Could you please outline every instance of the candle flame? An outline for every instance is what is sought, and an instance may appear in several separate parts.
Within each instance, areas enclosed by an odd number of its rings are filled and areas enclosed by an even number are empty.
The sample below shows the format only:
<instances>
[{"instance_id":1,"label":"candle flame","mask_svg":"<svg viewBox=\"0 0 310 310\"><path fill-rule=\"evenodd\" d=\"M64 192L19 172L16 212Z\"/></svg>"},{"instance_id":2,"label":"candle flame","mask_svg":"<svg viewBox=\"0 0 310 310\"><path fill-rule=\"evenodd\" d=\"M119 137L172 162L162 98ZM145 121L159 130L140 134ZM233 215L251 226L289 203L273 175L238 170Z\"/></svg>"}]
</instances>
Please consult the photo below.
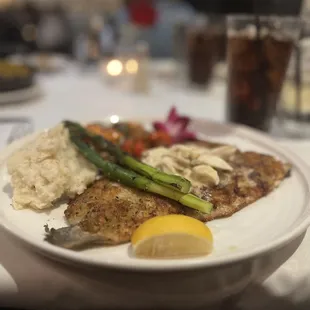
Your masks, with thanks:
<instances>
[{"instance_id":1,"label":"candle flame","mask_svg":"<svg viewBox=\"0 0 310 310\"><path fill-rule=\"evenodd\" d=\"M129 74L133 74L137 73L138 69L138 62L134 59L129 59L126 63L125 68L126 66L126 69Z\"/></svg>"},{"instance_id":2,"label":"candle flame","mask_svg":"<svg viewBox=\"0 0 310 310\"><path fill-rule=\"evenodd\" d=\"M112 76L117 76L121 74L123 70L123 66L122 62L116 59L112 60L107 64L106 70L107 68L107 73Z\"/></svg>"}]
</instances>

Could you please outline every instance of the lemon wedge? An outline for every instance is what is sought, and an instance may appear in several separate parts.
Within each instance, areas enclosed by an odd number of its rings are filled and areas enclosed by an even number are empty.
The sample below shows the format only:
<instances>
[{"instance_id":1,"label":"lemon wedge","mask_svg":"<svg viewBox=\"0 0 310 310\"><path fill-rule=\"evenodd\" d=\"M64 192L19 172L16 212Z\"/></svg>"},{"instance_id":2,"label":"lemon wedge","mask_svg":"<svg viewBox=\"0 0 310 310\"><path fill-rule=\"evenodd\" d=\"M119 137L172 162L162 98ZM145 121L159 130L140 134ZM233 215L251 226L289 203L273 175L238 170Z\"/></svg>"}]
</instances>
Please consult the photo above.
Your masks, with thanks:
<instances>
[{"instance_id":1,"label":"lemon wedge","mask_svg":"<svg viewBox=\"0 0 310 310\"><path fill-rule=\"evenodd\" d=\"M141 258L183 258L200 256L209 254L213 248L213 237L209 228L203 223L193 218L182 215L168 215L164 216L159 216L148 220L136 229L132 236L131 241L132 246L135 256Z\"/></svg>"}]
</instances>

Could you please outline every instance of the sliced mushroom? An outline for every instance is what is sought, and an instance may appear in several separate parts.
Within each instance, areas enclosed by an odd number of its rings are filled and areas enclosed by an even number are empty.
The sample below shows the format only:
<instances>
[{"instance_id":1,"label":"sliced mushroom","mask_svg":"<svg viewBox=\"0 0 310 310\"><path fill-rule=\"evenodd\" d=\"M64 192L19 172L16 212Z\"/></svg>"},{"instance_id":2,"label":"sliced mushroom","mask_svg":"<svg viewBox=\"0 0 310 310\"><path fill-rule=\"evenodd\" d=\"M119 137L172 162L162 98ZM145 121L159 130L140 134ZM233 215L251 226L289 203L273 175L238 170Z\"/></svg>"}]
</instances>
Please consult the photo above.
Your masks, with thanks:
<instances>
[{"instance_id":1,"label":"sliced mushroom","mask_svg":"<svg viewBox=\"0 0 310 310\"><path fill-rule=\"evenodd\" d=\"M183 145L179 144L171 147L171 149L173 152L174 156L177 156L178 158L191 159L192 153L193 153L193 149L190 147L186 145Z\"/></svg>"},{"instance_id":2,"label":"sliced mushroom","mask_svg":"<svg viewBox=\"0 0 310 310\"><path fill-rule=\"evenodd\" d=\"M142 161L147 164L155 167L160 161L163 156L169 153L169 151L167 148L163 147L160 147L145 151L143 154Z\"/></svg>"},{"instance_id":3,"label":"sliced mushroom","mask_svg":"<svg viewBox=\"0 0 310 310\"><path fill-rule=\"evenodd\" d=\"M196 166L199 165L208 165L214 168L223 170L232 171L233 169L228 163L221 158L217 156L206 154L202 154L204 155L199 156L199 158L193 161L192 160L192 165Z\"/></svg>"},{"instance_id":4,"label":"sliced mushroom","mask_svg":"<svg viewBox=\"0 0 310 310\"><path fill-rule=\"evenodd\" d=\"M159 157L165 154L168 154L169 153L169 149L165 147L156 147L158 148L154 148L146 151L144 153L145 156L149 156L151 155L152 157L156 156L154 157Z\"/></svg>"},{"instance_id":5,"label":"sliced mushroom","mask_svg":"<svg viewBox=\"0 0 310 310\"><path fill-rule=\"evenodd\" d=\"M193 149L190 155L190 157L191 161L195 160L199 158L199 156L205 152L205 150L203 150Z\"/></svg>"},{"instance_id":6,"label":"sliced mushroom","mask_svg":"<svg viewBox=\"0 0 310 310\"><path fill-rule=\"evenodd\" d=\"M196 166L192 169L191 178L200 182L203 183L207 184L211 182L213 184L218 185L220 180L218 174L216 170L209 166L203 165L199 165L197 166Z\"/></svg>"},{"instance_id":7,"label":"sliced mushroom","mask_svg":"<svg viewBox=\"0 0 310 310\"><path fill-rule=\"evenodd\" d=\"M178 166L173 159L167 156L166 156L162 159L161 163L156 167L159 169L164 172L169 173L177 174L179 169L178 170Z\"/></svg>"},{"instance_id":8,"label":"sliced mushroom","mask_svg":"<svg viewBox=\"0 0 310 310\"><path fill-rule=\"evenodd\" d=\"M217 147L213 149L211 149L210 153L213 155L218 156L224 159L226 159L228 158L236 152L237 148L233 146L228 145L224 145L224 146Z\"/></svg>"},{"instance_id":9,"label":"sliced mushroom","mask_svg":"<svg viewBox=\"0 0 310 310\"><path fill-rule=\"evenodd\" d=\"M184 170L183 171L182 175L186 178L189 179L191 175L191 169L188 168Z\"/></svg>"},{"instance_id":10,"label":"sliced mushroom","mask_svg":"<svg viewBox=\"0 0 310 310\"><path fill-rule=\"evenodd\" d=\"M169 154L164 156L172 158L180 167L181 167L185 168L190 166L190 160L184 157L180 154Z\"/></svg>"}]
</instances>

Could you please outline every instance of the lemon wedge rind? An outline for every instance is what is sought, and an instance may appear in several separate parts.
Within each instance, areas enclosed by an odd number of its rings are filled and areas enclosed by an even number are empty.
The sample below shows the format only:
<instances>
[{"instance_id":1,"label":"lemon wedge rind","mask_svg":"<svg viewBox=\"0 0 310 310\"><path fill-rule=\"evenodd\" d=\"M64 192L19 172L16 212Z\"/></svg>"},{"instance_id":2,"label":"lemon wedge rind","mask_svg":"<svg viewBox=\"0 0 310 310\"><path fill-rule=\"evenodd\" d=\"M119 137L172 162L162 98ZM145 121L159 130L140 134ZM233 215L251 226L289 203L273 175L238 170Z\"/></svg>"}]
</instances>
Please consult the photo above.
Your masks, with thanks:
<instances>
[{"instance_id":1,"label":"lemon wedge rind","mask_svg":"<svg viewBox=\"0 0 310 310\"><path fill-rule=\"evenodd\" d=\"M167 215L165 216L158 216L147 221L137 228L133 234L131 240L133 251L136 257L141 258L167 259L172 258L188 258L211 254L213 247L213 237L209 228L203 223L193 218L183 215Z\"/></svg>"}]
</instances>

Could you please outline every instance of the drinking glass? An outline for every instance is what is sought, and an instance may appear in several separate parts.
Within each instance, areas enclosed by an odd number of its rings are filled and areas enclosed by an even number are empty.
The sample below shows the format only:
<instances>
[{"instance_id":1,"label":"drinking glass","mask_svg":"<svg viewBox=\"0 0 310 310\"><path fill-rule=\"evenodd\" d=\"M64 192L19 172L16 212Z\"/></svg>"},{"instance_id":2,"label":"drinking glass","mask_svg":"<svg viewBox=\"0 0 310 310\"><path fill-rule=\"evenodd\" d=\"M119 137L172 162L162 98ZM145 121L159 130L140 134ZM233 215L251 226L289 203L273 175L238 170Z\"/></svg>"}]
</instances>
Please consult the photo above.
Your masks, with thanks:
<instances>
[{"instance_id":1,"label":"drinking glass","mask_svg":"<svg viewBox=\"0 0 310 310\"><path fill-rule=\"evenodd\" d=\"M284 84L280 104L277 113L278 126L285 135L294 138L310 138L310 23L308 18L303 18L301 22L301 33L297 44L296 45L288 70L287 78Z\"/></svg>"},{"instance_id":2,"label":"drinking glass","mask_svg":"<svg viewBox=\"0 0 310 310\"><path fill-rule=\"evenodd\" d=\"M215 64L221 60L225 47L226 36L225 25L225 17L217 15L216 16L210 15L198 15L195 21L189 28L187 34L186 56L187 58L187 78L190 84L194 86L205 87L209 85L213 75Z\"/></svg>"},{"instance_id":3,"label":"drinking glass","mask_svg":"<svg viewBox=\"0 0 310 310\"><path fill-rule=\"evenodd\" d=\"M298 17L293 17L246 15L228 16L227 21L228 40L227 45L228 78L227 97L227 118L229 121L239 123L253 127L260 130L267 131L270 129L271 122L276 110L276 105L279 100L288 65L297 39L300 32L300 21Z\"/></svg>"}]
</instances>

